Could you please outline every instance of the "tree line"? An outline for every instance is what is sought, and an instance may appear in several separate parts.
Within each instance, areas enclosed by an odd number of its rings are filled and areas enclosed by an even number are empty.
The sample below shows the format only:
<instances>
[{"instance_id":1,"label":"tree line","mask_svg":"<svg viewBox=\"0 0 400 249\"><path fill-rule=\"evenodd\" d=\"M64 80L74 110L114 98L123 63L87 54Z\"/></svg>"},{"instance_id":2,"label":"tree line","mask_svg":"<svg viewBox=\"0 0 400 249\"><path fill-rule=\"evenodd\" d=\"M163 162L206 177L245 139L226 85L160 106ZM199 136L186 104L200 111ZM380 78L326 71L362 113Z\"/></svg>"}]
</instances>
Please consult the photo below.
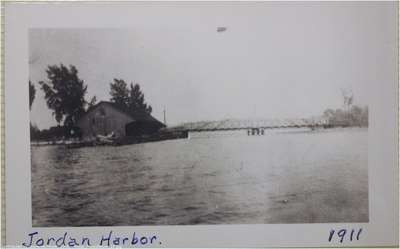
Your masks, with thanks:
<instances>
[{"instance_id":1,"label":"tree line","mask_svg":"<svg viewBox=\"0 0 400 249\"><path fill-rule=\"evenodd\" d=\"M38 82L40 87L44 94L47 107L52 111L52 115L58 124L58 126L43 130L39 130L36 125L30 125L31 135L31 139L36 140L46 140L55 138L59 138L67 136L79 136L80 133L76 126L77 122L87 110L98 103L96 95L87 100L87 86L82 79L79 78L78 71L75 66L71 65L68 67L61 64L59 65L49 65L46 70L47 80ZM144 94L138 83L128 85L123 79L114 79L110 84L110 102L114 103L122 109L134 115L141 114L151 114L152 110L151 106L145 102ZM29 79L29 107L31 108L36 96L36 88Z\"/></svg>"},{"instance_id":2,"label":"tree line","mask_svg":"<svg viewBox=\"0 0 400 249\"><path fill-rule=\"evenodd\" d=\"M355 126L364 127L368 127L368 106L361 107L353 104L354 100L354 96L351 91L342 89L341 91L343 100L343 107L341 110L340 108L335 110L331 109L326 109L322 115L328 120L330 126L337 127L339 126L344 127L351 127Z\"/></svg>"},{"instance_id":3,"label":"tree line","mask_svg":"<svg viewBox=\"0 0 400 249\"><path fill-rule=\"evenodd\" d=\"M326 117L330 125L336 127L340 126L343 127L352 127L356 126L363 127L368 127L368 107L366 106L362 107L355 105L353 105L349 110L341 109L332 110L334 109L328 109L324 111L324 117Z\"/></svg>"},{"instance_id":4,"label":"tree line","mask_svg":"<svg viewBox=\"0 0 400 249\"><path fill-rule=\"evenodd\" d=\"M31 136L31 140L47 140L57 138L73 136L79 136L80 132L76 125L77 122L87 110L96 104L97 100L96 95L89 99L87 97L87 86L82 79L79 78L78 71L75 66L71 65L68 67L61 64L48 66L46 70L47 80L38 82L41 89L44 93L47 107L52 110L52 114L58 124L58 126L43 130L39 130L37 126L30 124ZM122 79L118 79L114 78L110 85L110 101L125 111L133 115L144 114L151 114L152 110L151 106L145 102L144 94L139 84L130 83L129 85ZM343 104L343 108L334 110L330 109L325 110L323 115L332 127L341 126L368 126L368 107L361 107L353 104L354 98L353 93L342 90ZM36 88L29 79L29 107L31 108L36 96Z\"/></svg>"}]
</instances>

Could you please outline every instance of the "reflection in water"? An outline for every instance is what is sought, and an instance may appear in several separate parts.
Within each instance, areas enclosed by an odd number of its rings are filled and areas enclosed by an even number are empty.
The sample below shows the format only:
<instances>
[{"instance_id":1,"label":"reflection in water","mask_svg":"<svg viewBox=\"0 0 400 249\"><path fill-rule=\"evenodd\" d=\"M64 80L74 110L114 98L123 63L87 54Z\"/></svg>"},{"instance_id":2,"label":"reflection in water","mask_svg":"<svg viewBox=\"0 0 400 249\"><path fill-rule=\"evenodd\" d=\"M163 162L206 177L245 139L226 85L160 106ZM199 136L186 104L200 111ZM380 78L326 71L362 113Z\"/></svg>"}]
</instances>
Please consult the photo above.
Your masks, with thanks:
<instances>
[{"instance_id":1,"label":"reflection in water","mask_svg":"<svg viewBox=\"0 0 400 249\"><path fill-rule=\"evenodd\" d=\"M340 222L368 222L367 129L340 129L326 131L269 133L264 136L245 136L243 132L230 133L206 133L192 134L192 139L167 141L117 147L91 147L76 149L66 149L61 146L32 147L32 217L34 226L91 226L128 225L220 224L283 223Z\"/></svg>"}]
</instances>

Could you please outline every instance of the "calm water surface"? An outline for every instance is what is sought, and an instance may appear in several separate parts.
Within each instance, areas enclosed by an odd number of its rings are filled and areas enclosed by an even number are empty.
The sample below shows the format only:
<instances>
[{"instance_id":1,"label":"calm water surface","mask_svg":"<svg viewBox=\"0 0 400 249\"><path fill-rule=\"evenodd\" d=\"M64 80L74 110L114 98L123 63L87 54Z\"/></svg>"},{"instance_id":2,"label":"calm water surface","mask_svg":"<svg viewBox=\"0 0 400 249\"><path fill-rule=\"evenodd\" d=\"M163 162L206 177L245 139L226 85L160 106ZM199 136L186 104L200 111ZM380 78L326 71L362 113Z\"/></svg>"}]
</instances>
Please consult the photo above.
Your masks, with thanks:
<instances>
[{"instance_id":1,"label":"calm water surface","mask_svg":"<svg viewBox=\"0 0 400 249\"><path fill-rule=\"evenodd\" d=\"M341 222L368 222L368 196L367 129L339 129L312 132L308 131L276 132L261 136L247 136L245 132L200 133L191 135L191 139L175 140L117 147L108 146L67 149L62 146L31 147L32 163L32 217L34 226L70 226L216 224L283 223Z\"/></svg>"}]
</instances>

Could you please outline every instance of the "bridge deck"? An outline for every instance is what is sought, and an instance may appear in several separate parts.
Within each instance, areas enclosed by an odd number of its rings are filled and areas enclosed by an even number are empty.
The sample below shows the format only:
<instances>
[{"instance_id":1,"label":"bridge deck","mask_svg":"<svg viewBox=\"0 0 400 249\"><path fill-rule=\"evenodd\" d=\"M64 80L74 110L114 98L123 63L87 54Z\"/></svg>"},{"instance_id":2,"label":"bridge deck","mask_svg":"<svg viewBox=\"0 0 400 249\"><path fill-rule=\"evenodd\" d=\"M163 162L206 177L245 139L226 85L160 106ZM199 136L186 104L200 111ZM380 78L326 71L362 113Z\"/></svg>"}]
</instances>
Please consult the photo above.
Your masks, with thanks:
<instances>
[{"instance_id":1,"label":"bridge deck","mask_svg":"<svg viewBox=\"0 0 400 249\"><path fill-rule=\"evenodd\" d=\"M225 119L227 120L213 121L206 121L187 123L169 129L176 130L199 131L207 131L230 130L236 130L259 129L265 129L288 128L297 128L308 127L312 128L317 127L322 127L327 125L326 121L322 119L291 119L275 120L277 119L269 120L249 120Z\"/></svg>"}]
</instances>

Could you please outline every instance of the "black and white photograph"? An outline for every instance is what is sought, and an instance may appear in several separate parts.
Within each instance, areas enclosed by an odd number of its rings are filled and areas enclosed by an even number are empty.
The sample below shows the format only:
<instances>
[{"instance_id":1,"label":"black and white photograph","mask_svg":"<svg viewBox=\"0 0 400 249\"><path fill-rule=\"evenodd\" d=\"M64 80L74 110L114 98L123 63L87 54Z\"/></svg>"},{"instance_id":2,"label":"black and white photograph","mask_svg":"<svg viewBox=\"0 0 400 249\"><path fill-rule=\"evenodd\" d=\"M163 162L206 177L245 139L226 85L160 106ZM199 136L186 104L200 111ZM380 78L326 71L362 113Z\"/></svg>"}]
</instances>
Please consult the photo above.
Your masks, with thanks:
<instances>
[{"instance_id":1,"label":"black and white photograph","mask_svg":"<svg viewBox=\"0 0 400 249\"><path fill-rule=\"evenodd\" d=\"M1 243L5 246L28 248L68 247L229 248L399 247L399 7L397 1L179 1L96 1L4 2L2 57L1 123L2 230Z\"/></svg>"},{"instance_id":2,"label":"black and white photograph","mask_svg":"<svg viewBox=\"0 0 400 249\"><path fill-rule=\"evenodd\" d=\"M369 100L371 84L376 84L377 71L386 58L379 55L388 51L381 41L390 30L384 28L387 9L383 6L309 2L305 3L269 3L258 6L209 8L210 17L184 24L173 22L122 28L92 27L30 28L28 33L29 53L29 78L26 83L29 88L32 227L40 227L199 225L323 223L369 222L368 153Z\"/></svg>"}]
</instances>

